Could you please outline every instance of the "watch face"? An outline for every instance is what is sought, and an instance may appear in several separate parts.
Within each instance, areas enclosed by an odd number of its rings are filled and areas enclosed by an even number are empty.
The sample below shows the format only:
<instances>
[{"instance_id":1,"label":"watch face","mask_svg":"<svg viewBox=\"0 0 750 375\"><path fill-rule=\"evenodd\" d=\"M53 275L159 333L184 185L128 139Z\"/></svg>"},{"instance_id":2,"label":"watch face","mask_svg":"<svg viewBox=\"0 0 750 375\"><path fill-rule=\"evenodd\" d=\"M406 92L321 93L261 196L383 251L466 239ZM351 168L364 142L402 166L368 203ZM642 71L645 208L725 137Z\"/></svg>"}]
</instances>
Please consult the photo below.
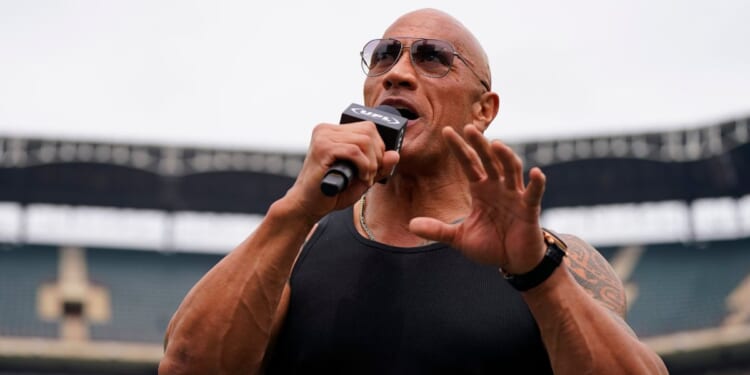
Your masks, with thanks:
<instances>
[{"instance_id":1,"label":"watch face","mask_svg":"<svg viewBox=\"0 0 750 375\"><path fill-rule=\"evenodd\" d=\"M562 250L567 250L567 245L558 235L551 231L547 229L542 229L545 242L549 245L555 245Z\"/></svg>"}]
</instances>

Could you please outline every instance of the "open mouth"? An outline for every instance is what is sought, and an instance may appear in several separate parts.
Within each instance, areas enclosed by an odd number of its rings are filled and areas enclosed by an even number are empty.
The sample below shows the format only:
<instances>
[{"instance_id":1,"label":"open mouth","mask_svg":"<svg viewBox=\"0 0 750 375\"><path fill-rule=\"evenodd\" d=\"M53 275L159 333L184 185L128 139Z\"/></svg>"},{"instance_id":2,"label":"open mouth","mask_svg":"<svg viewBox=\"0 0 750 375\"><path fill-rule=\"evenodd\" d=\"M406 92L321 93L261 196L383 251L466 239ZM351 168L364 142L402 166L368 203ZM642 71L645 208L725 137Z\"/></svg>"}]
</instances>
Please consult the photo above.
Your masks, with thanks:
<instances>
[{"instance_id":1,"label":"open mouth","mask_svg":"<svg viewBox=\"0 0 750 375\"><path fill-rule=\"evenodd\" d=\"M415 112L408 108L402 108L404 107L400 108L397 108L397 109L403 118L404 117L409 120L414 120L420 117L419 116L416 112Z\"/></svg>"}]
</instances>

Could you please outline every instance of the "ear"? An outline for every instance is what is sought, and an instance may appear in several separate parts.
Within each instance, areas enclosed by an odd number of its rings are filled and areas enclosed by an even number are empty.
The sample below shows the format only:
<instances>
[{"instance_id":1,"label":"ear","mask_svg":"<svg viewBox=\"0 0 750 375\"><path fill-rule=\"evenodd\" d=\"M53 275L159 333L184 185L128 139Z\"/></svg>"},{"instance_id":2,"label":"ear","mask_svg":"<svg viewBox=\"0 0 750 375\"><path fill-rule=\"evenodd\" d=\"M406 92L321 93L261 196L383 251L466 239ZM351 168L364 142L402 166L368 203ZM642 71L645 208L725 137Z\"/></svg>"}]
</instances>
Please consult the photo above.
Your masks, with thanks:
<instances>
[{"instance_id":1,"label":"ear","mask_svg":"<svg viewBox=\"0 0 750 375\"><path fill-rule=\"evenodd\" d=\"M494 92L490 91L482 94L479 98L473 105L474 125L478 127L483 132L487 129L498 113L499 109L499 95Z\"/></svg>"}]
</instances>

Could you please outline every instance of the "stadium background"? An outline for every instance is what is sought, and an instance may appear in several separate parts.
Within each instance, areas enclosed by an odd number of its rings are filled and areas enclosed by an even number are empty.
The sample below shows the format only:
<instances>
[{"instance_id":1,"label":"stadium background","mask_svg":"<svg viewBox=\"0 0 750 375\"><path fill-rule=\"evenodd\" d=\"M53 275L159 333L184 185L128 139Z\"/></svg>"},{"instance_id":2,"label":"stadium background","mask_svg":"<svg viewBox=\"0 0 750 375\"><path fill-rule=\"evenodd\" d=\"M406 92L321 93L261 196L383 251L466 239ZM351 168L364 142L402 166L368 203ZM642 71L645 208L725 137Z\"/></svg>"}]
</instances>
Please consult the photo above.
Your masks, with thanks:
<instances>
[{"instance_id":1,"label":"stadium background","mask_svg":"<svg viewBox=\"0 0 750 375\"><path fill-rule=\"evenodd\" d=\"M263 151L89 142L85 141L0 137L0 374L155 374L166 324L188 289L222 256L253 229L269 205L289 188L305 155ZM578 234L596 244L624 280L629 296L629 321L639 336L664 358L672 374L750 374L750 198L750 118L742 118L674 131L565 139L513 145L528 166L541 166L549 177L543 216L545 226Z\"/></svg>"}]
</instances>

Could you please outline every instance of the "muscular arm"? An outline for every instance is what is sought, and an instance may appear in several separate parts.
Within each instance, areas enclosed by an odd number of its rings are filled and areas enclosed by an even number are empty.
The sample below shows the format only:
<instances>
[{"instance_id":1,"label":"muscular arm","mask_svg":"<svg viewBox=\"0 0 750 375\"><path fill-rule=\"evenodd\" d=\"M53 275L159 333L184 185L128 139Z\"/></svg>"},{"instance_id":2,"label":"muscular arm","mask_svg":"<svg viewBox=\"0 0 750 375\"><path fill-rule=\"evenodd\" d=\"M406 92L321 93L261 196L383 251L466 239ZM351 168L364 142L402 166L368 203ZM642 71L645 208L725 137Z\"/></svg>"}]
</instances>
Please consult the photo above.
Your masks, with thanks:
<instances>
[{"instance_id":1,"label":"muscular arm","mask_svg":"<svg viewBox=\"0 0 750 375\"><path fill-rule=\"evenodd\" d=\"M637 336L626 322L627 306L627 301L624 287L620 279L606 259L592 246L579 238L571 235L563 235L564 242L571 245L567 252L565 260L568 269L575 279L577 283L583 287L589 295L610 311L614 318L619 321L633 336Z\"/></svg>"},{"instance_id":2,"label":"muscular arm","mask_svg":"<svg viewBox=\"0 0 750 375\"><path fill-rule=\"evenodd\" d=\"M315 127L307 156L295 182L286 195L270 207L264 219L254 233L214 267L197 283L184 299L168 326L165 341L165 355L159 366L159 374L253 374L258 372L273 334L281 322L289 296L287 281L300 248L317 221L331 211L350 206L376 181L386 176L398 161L398 152L387 151L373 123L361 122L343 126L321 124ZM320 191L320 181L330 165L337 160L349 160L357 166L360 178L351 180L347 189L334 197L326 197Z\"/></svg>"},{"instance_id":3,"label":"muscular arm","mask_svg":"<svg viewBox=\"0 0 750 375\"><path fill-rule=\"evenodd\" d=\"M265 219L254 233L214 267L193 287L177 310L168 327L165 340L165 355L159 366L159 374L252 374L258 372L273 330L275 315L281 315L289 297L287 281L296 256L308 233L314 225L314 221L299 215L290 215L282 200L271 206Z\"/></svg>"},{"instance_id":4,"label":"muscular arm","mask_svg":"<svg viewBox=\"0 0 750 375\"><path fill-rule=\"evenodd\" d=\"M626 303L624 289L621 282L605 259L591 246L574 236L562 236L568 246L567 267L560 267L541 285L522 294L529 306L540 328L555 374L666 374L667 370L659 357L649 348L639 341L625 321Z\"/></svg>"},{"instance_id":5,"label":"muscular arm","mask_svg":"<svg viewBox=\"0 0 750 375\"><path fill-rule=\"evenodd\" d=\"M660 358L651 350L640 342L624 322L625 299L621 283L607 263L595 249L575 237L569 236L564 238L569 246L566 267L558 267L544 282L522 294L538 325L555 374L664 374L667 370ZM522 160L508 146L497 140L489 142L474 124L464 126L462 138L453 128L444 128L442 134L452 153L459 161L469 182L472 199L472 210L462 223L451 224L427 217L414 218L410 223L410 230L423 237L448 243L474 261L491 264L510 274L523 274L530 271L540 262L546 248L539 222L542 198L547 179L538 167L529 171L528 185L524 182Z\"/></svg>"}]
</instances>

